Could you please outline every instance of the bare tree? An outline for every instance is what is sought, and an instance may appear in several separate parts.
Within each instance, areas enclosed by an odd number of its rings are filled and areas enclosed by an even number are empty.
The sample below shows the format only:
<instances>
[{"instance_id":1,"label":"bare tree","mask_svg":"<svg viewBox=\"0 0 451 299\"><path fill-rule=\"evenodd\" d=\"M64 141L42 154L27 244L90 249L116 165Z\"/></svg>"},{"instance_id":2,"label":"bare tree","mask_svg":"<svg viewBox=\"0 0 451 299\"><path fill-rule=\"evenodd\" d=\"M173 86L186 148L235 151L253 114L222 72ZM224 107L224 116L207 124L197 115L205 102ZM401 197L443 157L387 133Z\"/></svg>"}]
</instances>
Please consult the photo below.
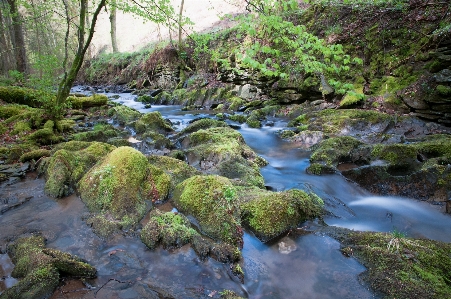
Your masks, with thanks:
<instances>
[{"instance_id":1,"label":"bare tree","mask_svg":"<svg viewBox=\"0 0 451 299\"><path fill-rule=\"evenodd\" d=\"M27 66L26 49L25 45L23 28L22 23L21 17L18 10L17 1L15 0L7 0L9 5L11 17L13 22L12 26L13 36L13 46L14 54L16 62L16 69L20 72L26 74L27 72Z\"/></svg>"}]
</instances>

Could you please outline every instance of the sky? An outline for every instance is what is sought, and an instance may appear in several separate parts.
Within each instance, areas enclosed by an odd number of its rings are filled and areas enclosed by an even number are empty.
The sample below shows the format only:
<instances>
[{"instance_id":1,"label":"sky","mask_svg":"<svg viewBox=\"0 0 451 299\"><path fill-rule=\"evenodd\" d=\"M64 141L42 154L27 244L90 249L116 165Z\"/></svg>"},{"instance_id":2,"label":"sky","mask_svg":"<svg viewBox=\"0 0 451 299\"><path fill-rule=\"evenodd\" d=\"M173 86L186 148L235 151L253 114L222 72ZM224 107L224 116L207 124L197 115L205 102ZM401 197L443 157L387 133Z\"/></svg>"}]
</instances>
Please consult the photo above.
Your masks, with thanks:
<instances>
[{"instance_id":1,"label":"sky","mask_svg":"<svg viewBox=\"0 0 451 299\"><path fill-rule=\"evenodd\" d=\"M169 36L168 29L150 22L144 22L130 14L125 14L119 11L117 14L117 35L119 52L131 52L139 50L145 45L163 40L167 40ZM231 3L238 2L244 3L244 1L210 0L185 0L184 3L183 15L189 17L195 24L193 28L194 31L200 31L205 30L220 20L219 15L243 11L243 5L240 7ZM100 52L111 52L111 43L109 17L106 12L102 12L96 26L96 32L93 39L93 50L94 55ZM171 0L177 13L179 12L181 0ZM178 40L178 32L172 32L172 38Z\"/></svg>"}]
</instances>

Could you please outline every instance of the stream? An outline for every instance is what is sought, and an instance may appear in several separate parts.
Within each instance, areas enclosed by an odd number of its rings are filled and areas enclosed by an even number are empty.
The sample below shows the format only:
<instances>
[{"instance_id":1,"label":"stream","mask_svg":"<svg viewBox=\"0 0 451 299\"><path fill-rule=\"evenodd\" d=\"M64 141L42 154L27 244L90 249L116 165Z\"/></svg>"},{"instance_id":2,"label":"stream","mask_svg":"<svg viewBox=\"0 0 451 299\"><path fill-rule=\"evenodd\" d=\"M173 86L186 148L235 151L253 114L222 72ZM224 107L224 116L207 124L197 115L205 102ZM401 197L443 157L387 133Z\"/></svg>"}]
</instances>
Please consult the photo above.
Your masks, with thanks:
<instances>
[{"instance_id":1,"label":"stream","mask_svg":"<svg viewBox=\"0 0 451 299\"><path fill-rule=\"evenodd\" d=\"M24 233L41 232L47 238L47 246L78 255L97 268L98 278L83 282L76 280L65 280L64 285L55 291L52 298L174 298L219 298L222 290L229 289L246 298L377 298L357 276L366 269L354 259L341 255L339 242L327 236L313 233L320 224L314 221L302 224L312 232L295 237L288 234L270 243L262 243L250 233L245 232L243 254L244 284L232 275L228 266L211 259L202 262L188 245L176 250L150 250L137 238L119 235L107 241L96 236L83 220L89 212L79 198L75 195L56 201L46 196L43 191L44 179L30 172L24 180L11 186L3 186L0 190L2 198L18 196L22 193L32 194L33 198L23 205L0 215L0 239L4 240ZM438 207L411 199L372 195L338 174L316 176L307 174L305 170L309 165L309 152L279 138L276 132L286 126L285 120L272 119L274 125L256 129L235 123L248 145L270 163L261 169L267 187L276 191L297 188L315 192L324 200L329 213L324 218L325 224L359 230L390 232L396 230L410 237L434 239L447 242L451 242L451 217L443 214ZM154 106L146 110L143 104L134 101L135 96L128 94L119 94L117 101L143 112L159 111L180 129L186 126L190 120L200 117L214 117L203 111L182 111L181 106ZM14 284L16 280L10 276L13 266L7 254L0 254L0 292ZM0 249L5 249L5 244L0 244Z\"/></svg>"}]
</instances>

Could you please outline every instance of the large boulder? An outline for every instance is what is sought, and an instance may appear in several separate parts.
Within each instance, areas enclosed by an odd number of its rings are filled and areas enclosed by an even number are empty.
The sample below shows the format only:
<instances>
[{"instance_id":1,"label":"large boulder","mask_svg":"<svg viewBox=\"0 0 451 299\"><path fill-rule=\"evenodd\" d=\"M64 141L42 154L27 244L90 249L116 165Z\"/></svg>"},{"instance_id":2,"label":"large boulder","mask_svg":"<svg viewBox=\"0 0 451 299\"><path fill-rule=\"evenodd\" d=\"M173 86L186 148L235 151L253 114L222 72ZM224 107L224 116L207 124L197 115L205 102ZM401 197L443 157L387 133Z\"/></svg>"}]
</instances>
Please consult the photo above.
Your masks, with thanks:
<instances>
[{"instance_id":1,"label":"large boulder","mask_svg":"<svg viewBox=\"0 0 451 299\"><path fill-rule=\"evenodd\" d=\"M46 159L44 169L46 176L45 192L52 197L59 198L67 196L74 192L74 187L84 174L98 161L104 156L117 147L105 143L95 142L83 142L71 141L58 146L56 151L51 157Z\"/></svg>"},{"instance_id":2,"label":"large boulder","mask_svg":"<svg viewBox=\"0 0 451 299\"><path fill-rule=\"evenodd\" d=\"M79 190L81 198L86 204L88 208L95 215L90 221L97 233L104 236L110 235L114 228L129 228L135 226L148 210L151 201L162 200L167 198L170 185L170 177L160 169L150 164L145 156L138 151L130 147L119 147L109 154L86 173L79 182Z\"/></svg>"},{"instance_id":3,"label":"large boulder","mask_svg":"<svg viewBox=\"0 0 451 299\"><path fill-rule=\"evenodd\" d=\"M189 164L197 168L207 174L217 174L232 179L238 179L261 188L264 188L264 180L260 173L259 167L266 165L266 161L260 157L245 143L244 139L240 133L228 127L220 127L196 130L182 140L182 147L186 149Z\"/></svg>"},{"instance_id":4,"label":"large boulder","mask_svg":"<svg viewBox=\"0 0 451 299\"><path fill-rule=\"evenodd\" d=\"M198 222L201 232L216 240L241 247L243 243L243 233L240 222L240 216L235 189L230 180L224 177L213 175L204 176L200 175L189 178L178 185L174 193L173 200L177 208L186 214L194 217Z\"/></svg>"}]
</instances>

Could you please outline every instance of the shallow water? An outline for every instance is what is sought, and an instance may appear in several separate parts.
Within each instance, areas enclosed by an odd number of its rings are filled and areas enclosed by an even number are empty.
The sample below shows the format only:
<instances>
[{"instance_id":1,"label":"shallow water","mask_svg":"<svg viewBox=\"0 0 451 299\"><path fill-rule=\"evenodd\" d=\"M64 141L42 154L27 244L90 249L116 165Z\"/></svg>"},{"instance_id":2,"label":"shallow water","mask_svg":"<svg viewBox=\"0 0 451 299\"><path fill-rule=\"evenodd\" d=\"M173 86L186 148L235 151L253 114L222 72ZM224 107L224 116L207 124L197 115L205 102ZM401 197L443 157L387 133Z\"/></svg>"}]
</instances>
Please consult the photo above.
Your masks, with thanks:
<instances>
[{"instance_id":1,"label":"shallow water","mask_svg":"<svg viewBox=\"0 0 451 299\"><path fill-rule=\"evenodd\" d=\"M226 265L213 260L201 261L189 246L170 251L159 249L151 251L136 237L118 236L111 240L105 241L97 237L82 219L87 213L87 209L76 195L57 201L43 195L43 178L36 179L31 176L14 186L0 188L1 196L25 190L35 195L30 201L15 209L0 215L0 240L4 241L11 237L25 233L42 232L48 241L47 246L75 254L85 259L98 269L98 278L84 284L79 281L65 281L65 285L56 291L52 298L161 298L170 293L177 298L220 298L219 291L229 289L246 298L376 298L359 280L358 275L366 269L353 259L344 257L339 250L339 243L333 239L311 233L296 237L288 235L265 245L248 233L244 234L243 265L245 279L243 284L234 277ZM327 224L359 230L386 231L396 230L410 236L421 237L451 242L451 217L442 214L439 209L425 203L403 198L375 196L363 190L340 175L328 175L320 176L308 175L305 170L308 166L310 153L280 139L275 132L284 127L284 122L275 120L275 126L252 129L243 124L239 130L248 145L268 161L269 165L261 169L266 185L276 191L297 188L315 192L324 199L329 215L324 219ZM179 129L184 128L190 120L200 117L211 117L207 111L183 112L180 106L155 106L146 110L141 103L134 102L135 95L121 94L117 101L137 109L142 112L159 111ZM0 291L14 283L5 270L6 277L0 285ZM0 264L4 269L11 265L7 255L0 255Z\"/></svg>"}]
</instances>

